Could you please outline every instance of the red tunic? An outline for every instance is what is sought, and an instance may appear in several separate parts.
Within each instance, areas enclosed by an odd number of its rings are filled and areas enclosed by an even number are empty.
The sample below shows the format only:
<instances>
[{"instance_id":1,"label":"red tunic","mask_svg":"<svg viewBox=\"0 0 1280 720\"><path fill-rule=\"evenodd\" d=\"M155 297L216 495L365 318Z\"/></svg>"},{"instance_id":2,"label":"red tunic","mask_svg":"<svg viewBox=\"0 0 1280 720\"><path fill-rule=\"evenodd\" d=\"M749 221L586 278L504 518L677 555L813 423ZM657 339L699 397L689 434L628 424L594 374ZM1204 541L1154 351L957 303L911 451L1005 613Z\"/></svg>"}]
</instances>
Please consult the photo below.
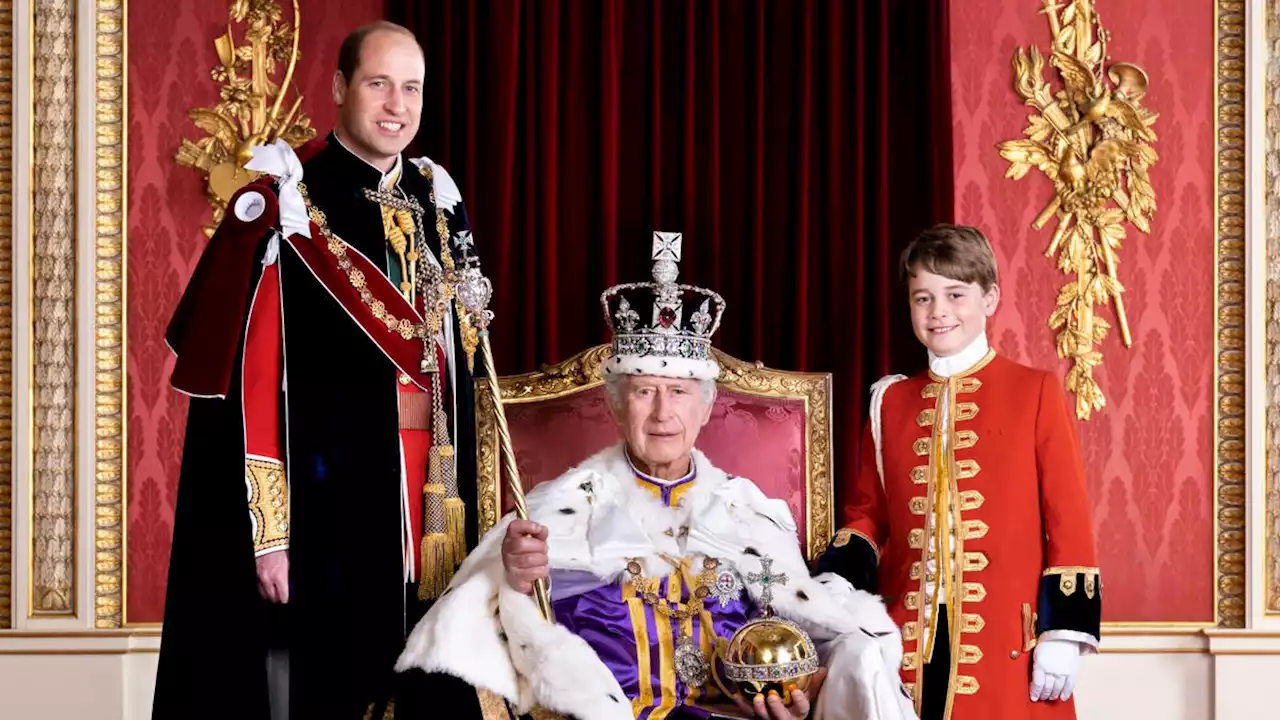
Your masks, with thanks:
<instances>
[{"instance_id":1,"label":"red tunic","mask_svg":"<svg viewBox=\"0 0 1280 720\"><path fill-rule=\"evenodd\" d=\"M835 546L848 546L859 537L870 544L878 561L878 586L890 612L904 632L903 679L920 707L922 671L930 649L921 639L928 634L932 587L940 588L947 598L952 664L945 717L951 720L985 720L1075 717L1073 702L1031 702L1029 688L1034 644L1044 632L1067 631L1097 639L1101 595L1083 467L1062 391L1053 375L989 353L971 369L947 379L925 372L891 385L884 394L881 412L883 484L870 428L864 436L861 465ZM924 567L941 552L952 555L950 579L925 576ZM930 527L954 530L954 542L943 549ZM928 523L940 501L952 508Z\"/></svg>"}]
</instances>

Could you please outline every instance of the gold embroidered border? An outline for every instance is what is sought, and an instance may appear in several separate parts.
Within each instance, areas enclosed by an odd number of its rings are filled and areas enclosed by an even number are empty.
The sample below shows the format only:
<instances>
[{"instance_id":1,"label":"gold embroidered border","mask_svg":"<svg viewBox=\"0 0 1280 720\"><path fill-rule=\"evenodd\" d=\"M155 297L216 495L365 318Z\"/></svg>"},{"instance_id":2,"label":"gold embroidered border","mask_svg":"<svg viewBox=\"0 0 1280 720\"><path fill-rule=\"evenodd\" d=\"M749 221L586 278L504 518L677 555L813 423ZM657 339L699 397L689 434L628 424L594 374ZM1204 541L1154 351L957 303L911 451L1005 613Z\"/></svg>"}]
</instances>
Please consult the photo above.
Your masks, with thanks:
<instances>
[{"instance_id":1,"label":"gold embroidered border","mask_svg":"<svg viewBox=\"0 0 1280 720\"><path fill-rule=\"evenodd\" d=\"M279 462L254 459L246 459L246 481L249 491L248 507L255 521L254 551L259 552L287 545L289 540L289 515L288 486L283 464Z\"/></svg>"},{"instance_id":2,"label":"gold embroidered border","mask_svg":"<svg viewBox=\"0 0 1280 720\"><path fill-rule=\"evenodd\" d=\"M713 348L712 356L722 369L717 385L723 390L755 396L804 400L806 412L805 432L806 522L805 550L808 559L815 559L826 549L832 537L834 524L832 452L832 377L830 373L809 373L777 370L742 361ZM539 402L585 391L603 384L602 362L610 356L609 345L599 345L581 352L565 361L536 372L499 378L499 390L504 404ZM476 379L479 527L481 534L498 523L500 509L500 461L495 406L486 381Z\"/></svg>"},{"instance_id":3,"label":"gold embroidered border","mask_svg":"<svg viewBox=\"0 0 1280 720\"><path fill-rule=\"evenodd\" d=\"M95 159L95 493L95 627L116 628L124 625L125 587L126 437L127 381L124 359L126 304L124 281L126 270L125 208L126 204L126 133L124 121L127 104L125 81L126 53L126 0L96 0Z\"/></svg>"},{"instance_id":4,"label":"gold embroidered border","mask_svg":"<svg viewBox=\"0 0 1280 720\"><path fill-rule=\"evenodd\" d=\"M76 372L76 135L75 110L76 84L76 9L73 0L35 0L33 11L32 163L31 292L32 373L31 498L32 503L30 598L30 616L74 616L76 612L76 428L75 414Z\"/></svg>"},{"instance_id":5,"label":"gold embroidered border","mask_svg":"<svg viewBox=\"0 0 1280 720\"><path fill-rule=\"evenodd\" d=\"M0 153L0 267L10 269L0 274L0 358L4 358L0 363L0 630L11 627L12 543L12 361L13 353L12 258L13 243L12 228L12 153ZM0 147L12 148L13 41L13 0L0 0Z\"/></svg>"},{"instance_id":6,"label":"gold embroidered border","mask_svg":"<svg viewBox=\"0 0 1280 720\"><path fill-rule=\"evenodd\" d=\"M1215 150L1215 239L1214 425L1216 538L1215 559L1218 625L1225 627L1243 627L1245 623L1245 546L1247 537L1245 467L1245 262L1245 70L1247 54L1245 8L1244 0L1216 0Z\"/></svg>"}]
</instances>

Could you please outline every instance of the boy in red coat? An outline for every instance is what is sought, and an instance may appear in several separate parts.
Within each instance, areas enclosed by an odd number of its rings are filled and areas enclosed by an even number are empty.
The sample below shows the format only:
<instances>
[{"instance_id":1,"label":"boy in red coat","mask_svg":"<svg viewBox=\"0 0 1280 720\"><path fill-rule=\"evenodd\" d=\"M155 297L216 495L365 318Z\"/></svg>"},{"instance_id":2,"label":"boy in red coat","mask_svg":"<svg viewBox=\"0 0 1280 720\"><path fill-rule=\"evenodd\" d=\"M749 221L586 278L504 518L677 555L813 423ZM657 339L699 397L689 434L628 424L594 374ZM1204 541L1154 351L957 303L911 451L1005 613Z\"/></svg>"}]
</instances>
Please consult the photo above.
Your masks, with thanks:
<instances>
[{"instance_id":1,"label":"boy in red coat","mask_svg":"<svg viewBox=\"0 0 1280 720\"><path fill-rule=\"evenodd\" d=\"M918 236L902 254L901 270L907 285L914 333L929 352L930 369L912 377L889 376L873 385L869 426L865 432L859 469L842 524L818 570L839 572L859 588L880 593L902 631L905 652L901 672L922 720L1058 720L1075 717L1072 695L1080 654L1097 652L1100 634L1101 590L1083 469L1063 393L1054 374L1021 365L989 349L985 329L998 304L997 268L991 247L980 230L943 224Z\"/></svg>"}]
</instances>

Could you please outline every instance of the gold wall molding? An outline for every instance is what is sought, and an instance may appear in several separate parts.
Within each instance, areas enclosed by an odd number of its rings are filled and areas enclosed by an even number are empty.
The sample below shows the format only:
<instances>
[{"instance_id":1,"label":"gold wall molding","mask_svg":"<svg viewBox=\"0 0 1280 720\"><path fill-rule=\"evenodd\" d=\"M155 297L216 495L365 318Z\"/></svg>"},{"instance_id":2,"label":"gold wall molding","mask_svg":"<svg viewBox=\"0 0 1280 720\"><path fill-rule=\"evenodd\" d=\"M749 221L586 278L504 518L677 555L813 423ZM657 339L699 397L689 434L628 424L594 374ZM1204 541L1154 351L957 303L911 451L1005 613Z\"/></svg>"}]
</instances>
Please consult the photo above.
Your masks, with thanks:
<instances>
[{"instance_id":1,"label":"gold wall molding","mask_svg":"<svg viewBox=\"0 0 1280 720\"><path fill-rule=\"evenodd\" d=\"M1215 551L1217 614L1219 627L1245 627L1246 606L1246 523L1245 422L1246 399L1245 394L1245 110L1246 16L1244 0L1216 0L1215 141L1215 219L1214 436L1216 539Z\"/></svg>"},{"instance_id":2,"label":"gold wall molding","mask_svg":"<svg viewBox=\"0 0 1280 720\"><path fill-rule=\"evenodd\" d=\"M32 138L33 175L32 200L31 284L33 300L32 335L32 571L30 578L31 615L75 615L75 509L76 275L76 139L75 106L76 84L76 16L74 0L35 0L32 58L34 69Z\"/></svg>"},{"instance_id":3,"label":"gold wall molding","mask_svg":"<svg viewBox=\"0 0 1280 720\"><path fill-rule=\"evenodd\" d=\"M1265 456L1265 495L1264 612L1268 614L1280 614L1280 452L1276 452L1276 443L1280 441L1280 315L1280 239L1280 194L1276 190L1280 185L1280 68L1270 63L1266 69L1265 88L1262 101L1265 107L1265 213L1266 222L1265 233L1266 257L1265 298L1266 415L1264 452ZM1280 40L1280 0L1267 0L1264 21L1268 47L1274 48Z\"/></svg>"},{"instance_id":4,"label":"gold wall molding","mask_svg":"<svg viewBox=\"0 0 1280 720\"><path fill-rule=\"evenodd\" d=\"M95 509L94 516L95 560L95 627L112 629L122 626L124 617L125 456L126 390L125 355L126 322L125 271L126 266L125 217L127 144L124 120L127 110L127 92L125 83L127 8L126 0L96 0L95 115L95 255Z\"/></svg>"},{"instance_id":5,"label":"gold wall molding","mask_svg":"<svg viewBox=\"0 0 1280 720\"><path fill-rule=\"evenodd\" d=\"M13 240L12 232L13 182L12 164L13 88L12 76L13 60L13 0L0 0L0 630L12 626L11 592L12 584L12 436L13 308L12 304Z\"/></svg>"}]
</instances>

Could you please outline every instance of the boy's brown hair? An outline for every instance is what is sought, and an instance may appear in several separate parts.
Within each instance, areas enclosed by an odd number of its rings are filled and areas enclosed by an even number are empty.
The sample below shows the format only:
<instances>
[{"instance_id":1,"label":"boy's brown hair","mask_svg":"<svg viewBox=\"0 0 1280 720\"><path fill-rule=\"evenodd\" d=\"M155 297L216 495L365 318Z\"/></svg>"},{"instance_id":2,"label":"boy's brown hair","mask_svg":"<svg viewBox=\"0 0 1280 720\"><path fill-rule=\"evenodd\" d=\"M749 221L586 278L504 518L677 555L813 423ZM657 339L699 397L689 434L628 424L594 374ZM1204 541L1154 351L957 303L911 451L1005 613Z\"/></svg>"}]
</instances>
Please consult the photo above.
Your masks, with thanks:
<instances>
[{"instance_id":1,"label":"boy's brown hair","mask_svg":"<svg viewBox=\"0 0 1280 720\"><path fill-rule=\"evenodd\" d=\"M976 283L987 293L997 282L997 265L991 245L982 232L975 227L949 224L938 224L917 236L903 251L900 261L900 279L905 285L909 277L914 275L918 269L965 283Z\"/></svg>"}]
</instances>

